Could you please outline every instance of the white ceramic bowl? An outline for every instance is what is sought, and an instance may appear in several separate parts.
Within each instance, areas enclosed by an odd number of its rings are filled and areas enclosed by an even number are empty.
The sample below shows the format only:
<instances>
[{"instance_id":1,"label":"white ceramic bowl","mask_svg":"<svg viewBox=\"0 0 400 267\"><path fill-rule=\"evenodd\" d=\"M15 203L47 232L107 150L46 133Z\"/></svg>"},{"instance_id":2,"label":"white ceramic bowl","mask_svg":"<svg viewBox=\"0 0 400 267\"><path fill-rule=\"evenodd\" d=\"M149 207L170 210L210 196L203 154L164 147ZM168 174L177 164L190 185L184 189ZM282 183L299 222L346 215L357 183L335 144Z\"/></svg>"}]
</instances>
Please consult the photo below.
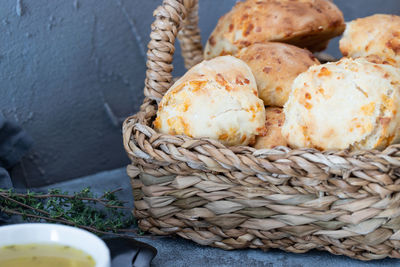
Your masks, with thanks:
<instances>
[{"instance_id":1,"label":"white ceramic bowl","mask_svg":"<svg viewBox=\"0 0 400 267\"><path fill-rule=\"evenodd\" d=\"M95 235L87 231L68 226L54 224L34 223L29 223L27 224L18 224L0 227L0 247L9 245L32 244L30 243L41 244L49 244L66 245L83 251L92 256L96 263L95 267L110 267L110 253L108 248L104 242Z\"/></svg>"}]
</instances>

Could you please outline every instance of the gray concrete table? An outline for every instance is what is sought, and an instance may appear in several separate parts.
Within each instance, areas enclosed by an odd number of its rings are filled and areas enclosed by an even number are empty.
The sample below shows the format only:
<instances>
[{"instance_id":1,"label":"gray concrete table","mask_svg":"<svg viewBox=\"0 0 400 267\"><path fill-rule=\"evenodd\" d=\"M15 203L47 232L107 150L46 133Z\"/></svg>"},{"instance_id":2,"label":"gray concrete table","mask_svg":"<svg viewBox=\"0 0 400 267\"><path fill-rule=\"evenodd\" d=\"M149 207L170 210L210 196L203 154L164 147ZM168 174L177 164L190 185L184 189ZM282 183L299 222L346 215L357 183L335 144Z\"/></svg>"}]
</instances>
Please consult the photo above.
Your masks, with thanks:
<instances>
[{"instance_id":1,"label":"gray concrete table","mask_svg":"<svg viewBox=\"0 0 400 267\"><path fill-rule=\"evenodd\" d=\"M280 266L284 267L288 266L292 267L321 266L327 267L334 266L400 266L400 260L392 259L379 260L368 262L364 262L352 259L342 256L336 256L327 252L313 251L303 254L298 254L290 253L279 250L264 251L257 249L250 249L230 251L210 247L202 246L190 241L177 237L162 237L153 239L145 238L141 238L140 240L157 248L158 254L153 261L153 266L216 266L220 267L225 266ZM129 180L124 168L111 171L104 172L71 181L55 184L48 187L43 187L39 190L50 188L59 188L71 192L78 191L83 188L90 186L94 193L100 194L107 190L115 189L120 187L125 189L118 193L121 200L127 201L127 205L133 206L133 198Z\"/></svg>"}]
</instances>

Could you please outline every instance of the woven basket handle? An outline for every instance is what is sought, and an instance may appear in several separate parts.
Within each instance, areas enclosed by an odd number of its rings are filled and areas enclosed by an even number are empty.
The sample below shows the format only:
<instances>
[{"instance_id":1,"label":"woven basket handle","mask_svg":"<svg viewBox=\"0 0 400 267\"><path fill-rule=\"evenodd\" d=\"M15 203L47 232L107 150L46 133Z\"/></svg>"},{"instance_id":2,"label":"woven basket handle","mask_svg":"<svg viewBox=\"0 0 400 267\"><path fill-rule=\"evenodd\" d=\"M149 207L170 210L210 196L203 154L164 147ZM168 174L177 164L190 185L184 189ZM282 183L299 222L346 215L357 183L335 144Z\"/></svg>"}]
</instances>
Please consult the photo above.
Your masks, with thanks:
<instances>
[{"instance_id":1,"label":"woven basket handle","mask_svg":"<svg viewBox=\"0 0 400 267\"><path fill-rule=\"evenodd\" d=\"M158 102L171 85L172 81L172 73L173 68L172 64L175 48L174 46L177 35L181 43L182 53L185 63L185 67L189 68L196 64L202 60L202 49L200 33L198 25L198 0L164 0L162 5L157 8L154 12L155 20L151 27L150 41L148 45L147 60L147 67L144 92L145 96Z\"/></svg>"}]
</instances>

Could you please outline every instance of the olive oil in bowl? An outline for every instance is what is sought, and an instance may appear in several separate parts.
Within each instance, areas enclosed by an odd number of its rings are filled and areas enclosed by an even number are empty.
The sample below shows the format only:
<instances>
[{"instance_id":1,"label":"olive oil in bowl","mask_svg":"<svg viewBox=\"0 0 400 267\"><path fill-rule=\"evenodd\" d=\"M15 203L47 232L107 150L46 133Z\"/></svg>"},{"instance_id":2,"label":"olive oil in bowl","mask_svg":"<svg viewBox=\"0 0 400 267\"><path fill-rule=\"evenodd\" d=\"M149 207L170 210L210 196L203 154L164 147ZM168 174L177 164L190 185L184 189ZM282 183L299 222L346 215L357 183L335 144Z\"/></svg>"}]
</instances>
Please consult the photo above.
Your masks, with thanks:
<instances>
[{"instance_id":1,"label":"olive oil in bowl","mask_svg":"<svg viewBox=\"0 0 400 267\"><path fill-rule=\"evenodd\" d=\"M88 254L82 251L69 246L45 244L25 244L23 245L15 245L0 247L0 267L20 267L24 266L35 267L95 267L95 260Z\"/></svg>"}]
</instances>

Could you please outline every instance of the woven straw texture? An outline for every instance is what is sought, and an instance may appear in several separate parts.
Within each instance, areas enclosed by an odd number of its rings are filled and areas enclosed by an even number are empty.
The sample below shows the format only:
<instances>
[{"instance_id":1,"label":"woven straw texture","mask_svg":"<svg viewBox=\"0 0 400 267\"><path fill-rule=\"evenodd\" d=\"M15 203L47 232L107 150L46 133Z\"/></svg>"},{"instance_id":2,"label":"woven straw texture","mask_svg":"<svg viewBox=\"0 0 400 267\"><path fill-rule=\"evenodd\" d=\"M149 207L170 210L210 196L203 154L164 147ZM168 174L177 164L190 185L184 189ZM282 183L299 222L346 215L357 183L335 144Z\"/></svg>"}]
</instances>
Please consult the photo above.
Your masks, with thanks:
<instances>
[{"instance_id":1,"label":"woven straw texture","mask_svg":"<svg viewBox=\"0 0 400 267\"><path fill-rule=\"evenodd\" d=\"M155 132L151 126L156 114L157 103L174 80L171 76L175 39L179 38L186 67L189 68L202 60L202 49L198 25L198 4L196 0L164 0L163 4L154 11L155 20L152 25L151 40L148 45L146 78L144 91L146 98L138 113L126 120L123 127L124 146L132 162L127 169L131 178L135 201L134 215L139 219L139 228L158 235L178 235L204 245L216 246L223 249L256 248L264 249L277 248L296 253L303 253L311 249L325 250L335 254L341 254L362 260L380 259L386 257L400 258L400 145L394 145L383 151L361 151L357 152L339 151L322 152L311 149L293 150L284 146L269 150L259 150L249 147L227 147L216 141L208 139L196 139L185 136L172 136Z\"/></svg>"}]
</instances>

